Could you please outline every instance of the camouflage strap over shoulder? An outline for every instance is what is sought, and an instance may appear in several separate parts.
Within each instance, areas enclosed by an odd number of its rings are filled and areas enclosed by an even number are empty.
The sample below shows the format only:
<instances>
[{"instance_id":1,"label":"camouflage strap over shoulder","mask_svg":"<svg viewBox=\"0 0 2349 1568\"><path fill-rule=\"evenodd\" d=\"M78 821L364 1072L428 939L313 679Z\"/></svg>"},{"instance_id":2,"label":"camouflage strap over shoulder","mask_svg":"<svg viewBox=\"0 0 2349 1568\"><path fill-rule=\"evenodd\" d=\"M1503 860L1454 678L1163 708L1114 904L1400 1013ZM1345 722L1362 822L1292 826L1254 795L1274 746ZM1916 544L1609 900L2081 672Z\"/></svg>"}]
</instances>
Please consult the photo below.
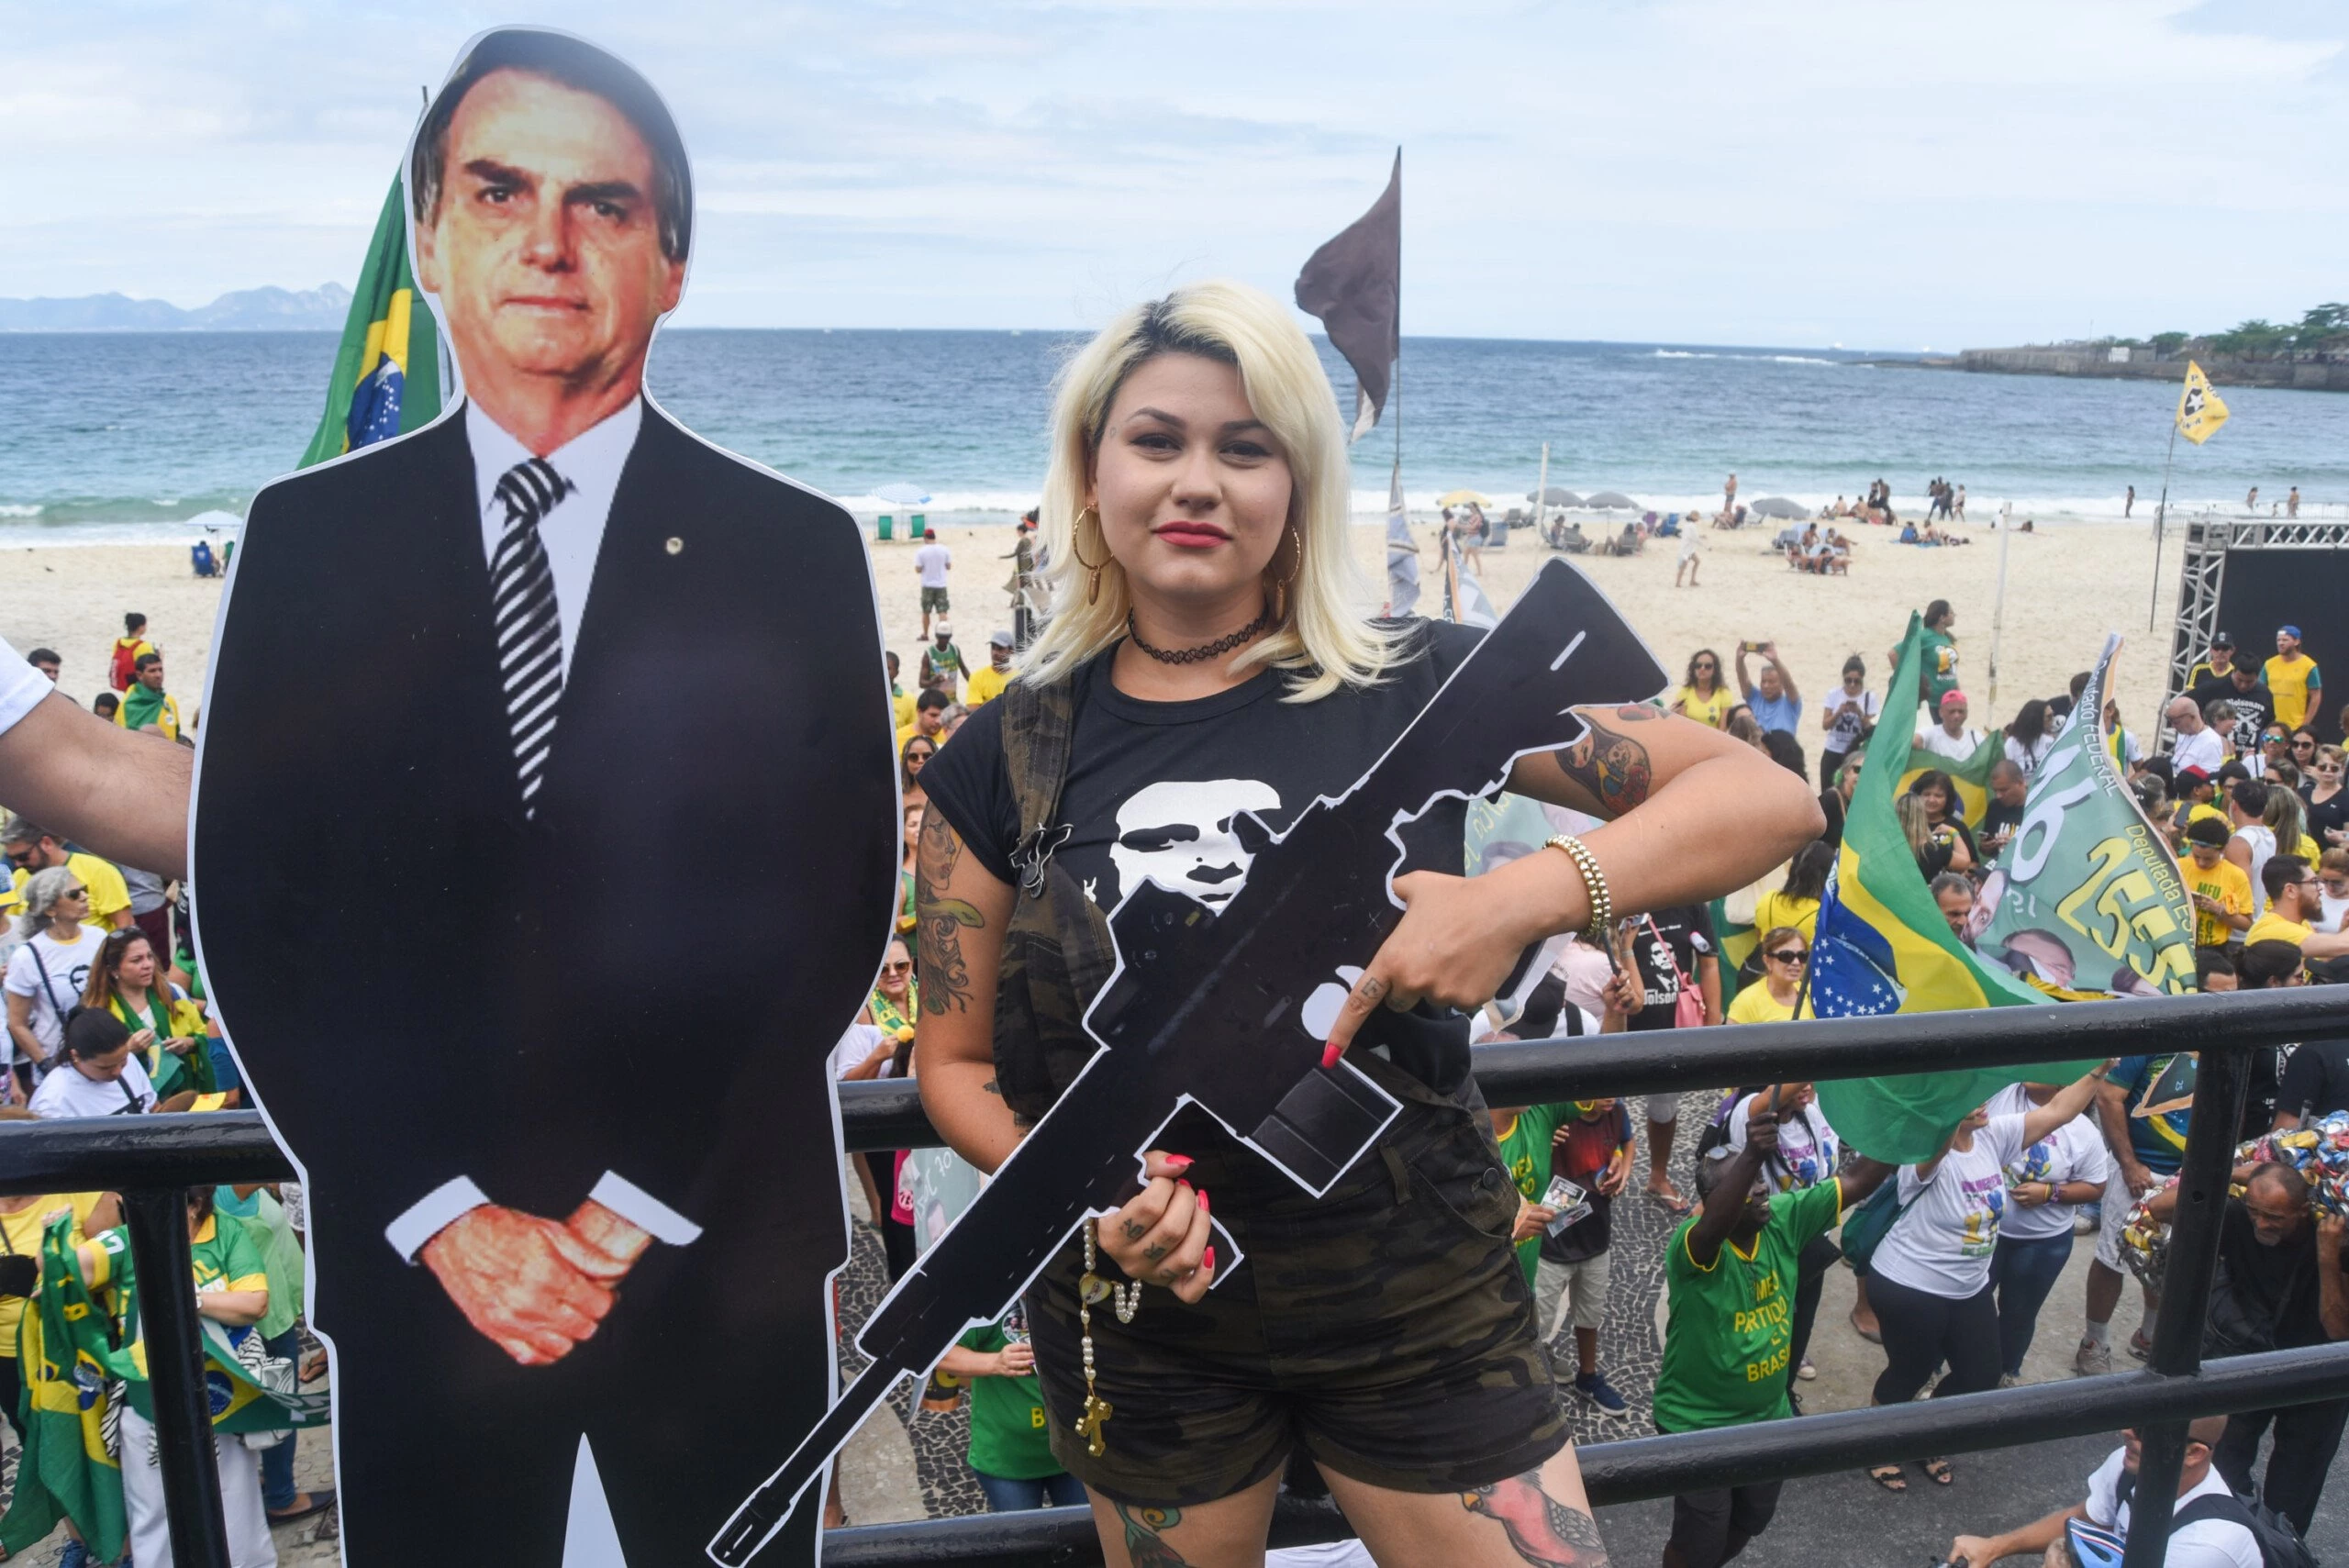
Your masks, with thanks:
<instances>
[{"instance_id":1,"label":"camouflage strap over shoulder","mask_svg":"<svg viewBox=\"0 0 2349 1568\"><path fill-rule=\"evenodd\" d=\"M1066 775L1074 727L1074 684L1066 680L1041 685L1020 679L1010 684L998 700L1004 703L1001 736L1012 788L1019 816L1020 836L1011 854L1021 889L1031 898L1041 896L1051 855L1072 831L1066 824L1056 824L1060 796Z\"/></svg>"},{"instance_id":2,"label":"camouflage strap over shoulder","mask_svg":"<svg viewBox=\"0 0 2349 1568\"><path fill-rule=\"evenodd\" d=\"M1075 701L1070 682L1041 685L1015 680L999 698L1006 764L1022 829L1012 857L1023 896L1017 897L1008 924L996 998L993 1047L1002 1090L1014 1111L1029 1121L1040 1118L1093 1053L1097 1044L1082 1029L1082 1015L1115 967L1115 952L1105 915L1052 857L1073 829L1059 818L1060 796L1067 773L1075 718Z\"/></svg>"}]
</instances>

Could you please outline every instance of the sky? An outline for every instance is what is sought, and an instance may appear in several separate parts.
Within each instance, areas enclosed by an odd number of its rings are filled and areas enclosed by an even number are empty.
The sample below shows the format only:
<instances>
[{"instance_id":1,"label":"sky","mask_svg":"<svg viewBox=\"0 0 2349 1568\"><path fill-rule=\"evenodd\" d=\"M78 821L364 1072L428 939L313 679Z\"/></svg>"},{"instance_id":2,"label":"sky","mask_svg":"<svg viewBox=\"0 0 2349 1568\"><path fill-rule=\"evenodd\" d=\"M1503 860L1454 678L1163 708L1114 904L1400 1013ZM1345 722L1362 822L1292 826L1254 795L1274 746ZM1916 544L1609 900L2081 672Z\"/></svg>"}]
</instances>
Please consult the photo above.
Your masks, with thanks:
<instances>
[{"instance_id":1,"label":"sky","mask_svg":"<svg viewBox=\"0 0 2349 1568\"><path fill-rule=\"evenodd\" d=\"M420 102L474 30L508 21L559 24L615 50L655 82L681 122L699 184L696 258L678 326L1081 328L1177 281L1232 275L1286 297L1304 257L1372 202L1403 148L1405 334L1919 350L2219 328L2349 296L2349 7L2326 0L1555 0L1393 4L1284 0L707 4L703 0L503 10L421 0L406 6L0 0L0 297L119 292L195 306L231 288L351 283Z\"/></svg>"}]
</instances>

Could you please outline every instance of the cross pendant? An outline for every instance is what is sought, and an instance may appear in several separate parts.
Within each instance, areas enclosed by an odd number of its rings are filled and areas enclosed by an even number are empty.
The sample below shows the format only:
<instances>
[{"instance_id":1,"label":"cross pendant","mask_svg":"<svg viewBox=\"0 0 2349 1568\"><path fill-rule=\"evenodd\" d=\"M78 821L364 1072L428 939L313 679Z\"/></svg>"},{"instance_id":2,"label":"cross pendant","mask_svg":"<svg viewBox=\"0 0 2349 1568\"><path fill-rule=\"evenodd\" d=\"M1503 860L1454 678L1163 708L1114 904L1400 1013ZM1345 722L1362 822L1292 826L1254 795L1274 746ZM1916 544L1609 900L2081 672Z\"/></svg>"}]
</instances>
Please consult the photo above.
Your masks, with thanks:
<instances>
[{"instance_id":1,"label":"cross pendant","mask_svg":"<svg viewBox=\"0 0 2349 1568\"><path fill-rule=\"evenodd\" d=\"M1106 1441L1101 1426L1113 1416L1113 1407L1110 1402L1088 1392L1083 1413L1075 1425L1076 1433L1087 1440L1088 1452L1095 1457L1100 1457L1106 1451Z\"/></svg>"}]
</instances>

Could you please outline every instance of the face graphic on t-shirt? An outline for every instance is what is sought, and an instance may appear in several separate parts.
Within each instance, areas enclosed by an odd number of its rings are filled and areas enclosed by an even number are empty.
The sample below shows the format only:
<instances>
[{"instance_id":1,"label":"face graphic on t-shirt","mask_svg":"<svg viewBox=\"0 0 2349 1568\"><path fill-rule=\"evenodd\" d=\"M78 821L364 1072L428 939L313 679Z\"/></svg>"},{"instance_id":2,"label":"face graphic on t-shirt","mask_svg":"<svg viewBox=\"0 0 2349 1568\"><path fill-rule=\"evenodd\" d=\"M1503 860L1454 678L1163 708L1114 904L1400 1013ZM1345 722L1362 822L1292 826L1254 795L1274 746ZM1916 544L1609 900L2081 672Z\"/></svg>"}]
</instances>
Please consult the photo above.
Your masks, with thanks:
<instances>
[{"instance_id":1,"label":"face graphic on t-shirt","mask_svg":"<svg viewBox=\"0 0 2349 1568\"><path fill-rule=\"evenodd\" d=\"M1252 857L1232 830L1234 817L1242 810L1262 813L1280 809L1279 794L1269 784L1256 780L1222 779L1208 781L1161 781L1138 791L1119 806L1117 817L1119 836L1109 851L1119 874L1120 897L1131 895L1146 879L1192 896L1213 910L1219 910L1242 885Z\"/></svg>"}]
</instances>

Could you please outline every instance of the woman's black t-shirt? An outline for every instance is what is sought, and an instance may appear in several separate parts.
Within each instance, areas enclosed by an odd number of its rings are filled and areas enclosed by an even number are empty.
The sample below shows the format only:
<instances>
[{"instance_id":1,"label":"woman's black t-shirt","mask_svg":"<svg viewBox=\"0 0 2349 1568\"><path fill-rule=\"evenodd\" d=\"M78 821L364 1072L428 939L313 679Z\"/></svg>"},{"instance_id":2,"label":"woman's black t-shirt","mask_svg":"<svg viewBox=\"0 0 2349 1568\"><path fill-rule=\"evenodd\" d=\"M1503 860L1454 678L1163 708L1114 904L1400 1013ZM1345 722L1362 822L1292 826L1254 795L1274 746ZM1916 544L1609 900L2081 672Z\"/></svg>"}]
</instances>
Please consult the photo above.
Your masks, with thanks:
<instances>
[{"instance_id":1,"label":"woman's black t-shirt","mask_svg":"<svg viewBox=\"0 0 2349 1568\"><path fill-rule=\"evenodd\" d=\"M1119 692L1109 680L1112 655L1105 651L1076 671L1075 726L1059 817L1072 830L1053 857L1105 914L1148 877L1219 910L1243 884L1252 856L1232 830L1235 815L1249 810L1277 832L1318 796L1341 795L1367 772L1475 647L1482 632L1449 623L1421 622L1380 685L1342 688L1318 702L1287 703L1288 677L1268 669L1222 694L1182 702L1143 702ZM1010 858L1022 832L1001 741L1000 709L993 702L976 710L927 764L921 780L931 808L944 815L976 859L1006 884L1017 884ZM1464 807L1453 799L1404 829L1408 868L1463 873Z\"/></svg>"}]
</instances>

